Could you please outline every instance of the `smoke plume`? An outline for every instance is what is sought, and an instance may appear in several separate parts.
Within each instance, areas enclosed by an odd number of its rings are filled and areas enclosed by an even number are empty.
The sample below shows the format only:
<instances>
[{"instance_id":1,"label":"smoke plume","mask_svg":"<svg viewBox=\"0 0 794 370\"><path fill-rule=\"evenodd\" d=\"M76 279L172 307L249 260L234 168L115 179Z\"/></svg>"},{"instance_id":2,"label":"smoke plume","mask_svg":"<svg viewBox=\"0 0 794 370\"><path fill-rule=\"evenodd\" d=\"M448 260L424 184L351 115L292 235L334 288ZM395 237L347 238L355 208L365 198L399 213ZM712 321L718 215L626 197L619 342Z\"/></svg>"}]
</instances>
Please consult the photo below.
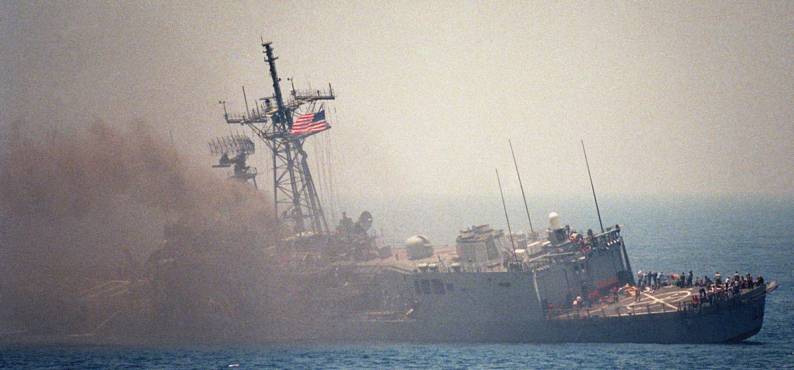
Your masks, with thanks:
<instances>
[{"instance_id":1,"label":"smoke plume","mask_svg":"<svg viewBox=\"0 0 794 370\"><path fill-rule=\"evenodd\" d=\"M200 332L220 321L249 321L269 310L255 286L276 269L263 252L274 240L272 206L265 194L255 191L250 185L221 179L210 173L184 165L175 149L143 123L137 122L120 129L97 121L87 129L64 133L48 131L36 132L19 123L11 126L0 159L0 290L5 308L1 319L20 332L69 332L109 330L115 325L141 326L142 321L151 327L189 326Z\"/></svg>"}]
</instances>

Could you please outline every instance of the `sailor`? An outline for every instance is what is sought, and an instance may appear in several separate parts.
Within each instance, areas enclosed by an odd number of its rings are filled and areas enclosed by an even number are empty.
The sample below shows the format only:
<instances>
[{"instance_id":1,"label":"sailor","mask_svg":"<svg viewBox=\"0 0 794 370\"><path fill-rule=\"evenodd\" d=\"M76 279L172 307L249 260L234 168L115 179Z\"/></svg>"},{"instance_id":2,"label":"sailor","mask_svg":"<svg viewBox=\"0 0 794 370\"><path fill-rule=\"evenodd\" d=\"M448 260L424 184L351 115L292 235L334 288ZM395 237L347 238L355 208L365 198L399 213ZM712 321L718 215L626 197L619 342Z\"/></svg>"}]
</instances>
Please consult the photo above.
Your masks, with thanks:
<instances>
[{"instance_id":1,"label":"sailor","mask_svg":"<svg viewBox=\"0 0 794 370\"><path fill-rule=\"evenodd\" d=\"M687 286L690 287L693 285L693 272L694 271L690 270L688 275L687 278Z\"/></svg>"},{"instance_id":2,"label":"sailor","mask_svg":"<svg viewBox=\"0 0 794 370\"><path fill-rule=\"evenodd\" d=\"M719 286L720 285L722 285L722 281L721 276L719 272L716 272L715 275L715 284Z\"/></svg>"},{"instance_id":3,"label":"sailor","mask_svg":"<svg viewBox=\"0 0 794 370\"><path fill-rule=\"evenodd\" d=\"M342 219L340 220L340 224L339 229L340 231L347 234L351 233L354 225L352 219L346 215L346 212L342 212Z\"/></svg>"},{"instance_id":4,"label":"sailor","mask_svg":"<svg viewBox=\"0 0 794 370\"><path fill-rule=\"evenodd\" d=\"M656 272L657 289L663 286L664 284L664 273L662 272Z\"/></svg>"}]
</instances>

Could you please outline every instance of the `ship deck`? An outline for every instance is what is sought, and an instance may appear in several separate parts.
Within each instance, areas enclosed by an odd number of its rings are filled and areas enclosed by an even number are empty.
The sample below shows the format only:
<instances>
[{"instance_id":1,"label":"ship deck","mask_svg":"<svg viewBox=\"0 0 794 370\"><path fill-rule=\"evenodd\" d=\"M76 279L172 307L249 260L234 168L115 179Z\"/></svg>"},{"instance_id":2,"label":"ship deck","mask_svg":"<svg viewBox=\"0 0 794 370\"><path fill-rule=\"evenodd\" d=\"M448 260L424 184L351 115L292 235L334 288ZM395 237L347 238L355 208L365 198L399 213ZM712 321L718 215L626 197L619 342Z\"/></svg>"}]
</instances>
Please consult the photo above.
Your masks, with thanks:
<instances>
[{"instance_id":1,"label":"ship deck","mask_svg":"<svg viewBox=\"0 0 794 370\"><path fill-rule=\"evenodd\" d=\"M549 313L549 317L553 319L566 319L588 317L614 317L630 315L639 315L656 314L679 311L683 305L692 302L692 296L698 295L700 287L681 288L673 286L666 286L654 291L643 291L639 300L635 300L635 296L620 296L616 302L599 304L595 304L588 308L556 310L552 309ZM745 294L753 289L742 289L741 294Z\"/></svg>"},{"instance_id":2,"label":"ship deck","mask_svg":"<svg viewBox=\"0 0 794 370\"><path fill-rule=\"evenodd\" d=\"M455 246L450 246L445 245L434 247L433 255L420 259L410 259L407 254L406 250L402 248L395 248L391 256L384 258L378 258L363 262L357 262L356 265L379 267L395 267L407 271L412 271L416 270L418 265L423 264L440 263L445 269L448 265L452 264L457 256Z\"/></svg>"}]
</instances>

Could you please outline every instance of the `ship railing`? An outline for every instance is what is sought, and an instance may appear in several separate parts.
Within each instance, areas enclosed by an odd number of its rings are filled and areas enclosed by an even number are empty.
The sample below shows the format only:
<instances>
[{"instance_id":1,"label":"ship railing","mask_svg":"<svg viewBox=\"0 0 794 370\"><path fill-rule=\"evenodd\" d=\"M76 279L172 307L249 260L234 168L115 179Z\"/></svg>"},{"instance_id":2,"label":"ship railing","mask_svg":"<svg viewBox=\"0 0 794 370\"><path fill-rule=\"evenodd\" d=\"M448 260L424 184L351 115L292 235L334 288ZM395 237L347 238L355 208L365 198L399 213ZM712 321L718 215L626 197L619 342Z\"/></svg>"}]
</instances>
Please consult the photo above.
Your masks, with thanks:
<instances>
[{"instance_id":1,"label":"ship railing","mask_svg":"<svg viewBox=\"0 0 794 370\"><path fill-rule=\"evenodd\" d=\"M248 113L225 113L224 116L225 119L228 124L242 124L261 123L265 123L269 122L269 116L261 112L253 110Z\"/></svg>"},{"instance_id":2,"label":"ship railing","mask_svg":"<svg viewBox=\"0 0 794 370\"><path fill-rule=\"evenodd\" d=\"M656 314L676 312L681 311L680 307L673 308L664 303L654 303L641 304L624 306L612 306L606 305L598 307L582 308L555 308L546 310L546 318L551 320L588 319L598 319Z\"/></svg>"},{"instance_id":3,"label":"ship railing","mask_svg":"<svg viewBox=\"0 0 794 370\"><path fill-rule=\"evenodd\" d=\"M631 316L668 313L677 312L693 314L693 313L712 312L724 309L729 309L755 300L758 296L757 292L766 288L764 286L745 290L738 294L731 294L724 291L709 295L705 300L695 303L691 300L681 301L672 303L666 302L640 303L625 305L605 305L594 307L568 308L547 308L545 312L546 318L552 320L579 319L598 319Z\"/></svg>"},{"instance_id":4,"label":"ship railing","mask_svg":"<svg viewBox=\"0 0 794 370\"><path fill-rule=\"evenodd\" d=\"M753 288L742 292L739 294L731 294L724 291L719 293L710 295L704 300L694 303L692 301L686 302L680 302L680 306L679 311L693 313L691 312L699 313L704 311L713 312L721 309L734 307L738 305L746 304L755 298L754 290L759 288Z\"/></svg>"},{"instance_id":5,"label":"ship railing","mask_svg":"<svg viewBox=\"0 0 794 370\"><path fill-rule=\"evenodd\" d=\"M582 239L581 241L567 241L554 247L559 249L564 252L577 252L588 253L592 250L609 250L622 244L623 240L619 229L612 229L599 234L593 235L591 239L589 238Z\"/></svg>"},{"instance_id":6,"label":"ship railing","mask_svg":"<svg viewBox=\"0 0 794 370\"><path fill-rule=\"evenodd\" d=\"M620 235L620 229L613 229L602 233L594 235L591 244L593 248L604 249L608 249L617 244L622 242L622 238Z\"/></svg>"}]
</instances>

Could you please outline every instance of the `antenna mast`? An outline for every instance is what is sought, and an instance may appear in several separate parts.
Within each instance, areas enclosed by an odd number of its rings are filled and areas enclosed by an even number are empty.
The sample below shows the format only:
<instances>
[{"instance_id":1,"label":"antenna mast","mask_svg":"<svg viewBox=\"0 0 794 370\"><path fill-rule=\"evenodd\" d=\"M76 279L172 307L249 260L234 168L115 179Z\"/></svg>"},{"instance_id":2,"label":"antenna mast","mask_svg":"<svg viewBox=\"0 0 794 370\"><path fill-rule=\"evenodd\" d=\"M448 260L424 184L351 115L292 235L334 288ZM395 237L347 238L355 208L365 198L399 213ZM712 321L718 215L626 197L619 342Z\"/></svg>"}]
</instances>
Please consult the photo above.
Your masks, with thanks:
<instances>
[{"instance_id":1,"label":"antenna mast","mask_svg":"<svg viewBox=\"0 0 794 370\"><path fill-rule=\"evenodd\" d=\"M505 201L502 189L500 177L499 176L498 169L495 169L500 192L501 199L502 203L508 228L509 236L511 242L514 259L516 257L515 252L515 243L513 237L511 226L509 219Z\"/></svg>"},{"instance_id":2,"label":"antenna mast","mask_svg":"<svg viewBox=\"0 0 794 370\"><path fill-rule=\"evenodd\" d=\"M534 233L534 229L531 220L530 213L528 209L525 193L516 160L511 141L512 140L508 139L509 144L513 160L517 175L522 195L523 201L531 232Z\"/></svg>"},{"instance_id":3,"label":"antenna mast","mask_svg":"<svg viewBox=\"0 0 794 370\"><path fill-rule=\"evenodd\" d=\"M224 118L228 124L246 125L264 141L272 152L272 167L275 216L279 223L288 223L292 235L299 235L308 232L318 235L330 235L329 230L307 160L307 154L303 148L303 144L308 135L294 135L290 132L293 124L293 115L299 113L314 113L315 102L322 100L334 100L335 96L329 84L329 91L293 92L286 101L281 89L275 61L279 58L273 55L273 49L270 42L262 42L263 52L268 66L273 89L273 96L260 99L262 106L260 111L259 100L255 109L249 110L247 97L243 88L246 114L233 116L226 111L225 101L220 102L224 107ZM307 109L300 109L307 104ZM275 101L275 106L270 102Z\"/></svg>"},{"instance_id":4,"label":"antenna mast","mask_svg":"<svg viewBox=\"0 0 794 370\"><path fill-rule=\"evenodd\" d=\"M590 183L592 192L597 213L600 227L602 234L604 231L604 229L597 200L596 193L594 187L590 169L588 160L583 140L581 140L581 143L583 151L589 178Z\"/></svg>"}]
</instances>

